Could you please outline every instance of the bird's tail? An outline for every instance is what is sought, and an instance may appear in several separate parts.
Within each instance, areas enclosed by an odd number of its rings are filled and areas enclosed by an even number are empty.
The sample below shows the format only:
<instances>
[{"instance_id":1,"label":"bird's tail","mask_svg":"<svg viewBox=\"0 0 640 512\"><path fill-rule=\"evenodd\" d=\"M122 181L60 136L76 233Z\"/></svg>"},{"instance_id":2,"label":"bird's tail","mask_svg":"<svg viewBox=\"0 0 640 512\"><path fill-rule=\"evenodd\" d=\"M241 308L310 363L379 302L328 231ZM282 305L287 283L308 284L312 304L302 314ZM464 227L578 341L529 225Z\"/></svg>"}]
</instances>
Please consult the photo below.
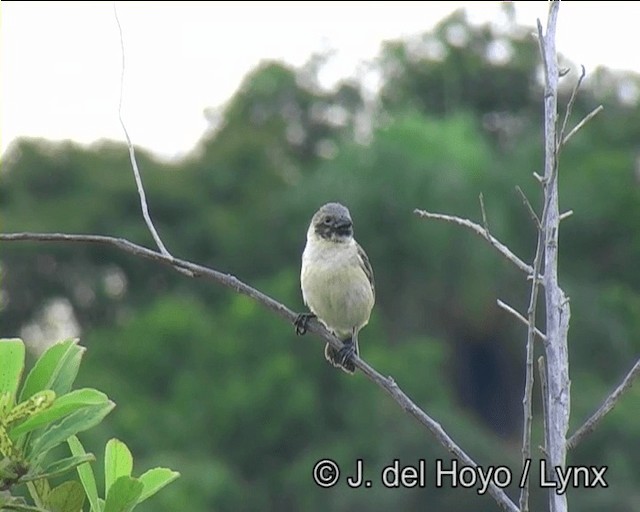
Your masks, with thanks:
<instances>
[{"instance_id":1,"label":"bird's tail","mask_svg":"<svg viewBox=\"0 0 640 512\"><path fill-rule=\"evenodd\" d=\"M327 344L325 348L325 357L333 366L337 367L350 374L355 373L355 365L352 358L353 355L359 356L358 340L356 331L353 336L343 341L343 347L338 350Z\"/></svg>"}]
</instances>

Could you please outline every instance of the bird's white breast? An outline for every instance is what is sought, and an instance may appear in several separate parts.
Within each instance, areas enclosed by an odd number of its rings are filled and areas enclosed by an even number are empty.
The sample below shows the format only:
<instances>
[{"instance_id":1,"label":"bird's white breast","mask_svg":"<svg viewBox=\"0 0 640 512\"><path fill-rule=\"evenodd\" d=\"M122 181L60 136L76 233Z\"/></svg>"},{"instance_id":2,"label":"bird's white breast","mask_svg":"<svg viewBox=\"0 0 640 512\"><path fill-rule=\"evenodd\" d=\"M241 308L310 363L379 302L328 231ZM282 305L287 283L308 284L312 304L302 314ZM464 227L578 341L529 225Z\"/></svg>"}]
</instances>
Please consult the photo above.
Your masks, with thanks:
<instances>
[{"instance_id":1,"label":"bird's white breast","mask_svg":"<svg viewBox=\"0 0 640 512\"><path fill-rule=\"evenodd\" d=\"M302 259L301 284L304 301L313 313L331 330L340 336L350 336L354 329L358 330L367 324L374 301L373 291L360 262L355 241L339 243L312 236L308 238Z\"/></svg>"}]
</instances>

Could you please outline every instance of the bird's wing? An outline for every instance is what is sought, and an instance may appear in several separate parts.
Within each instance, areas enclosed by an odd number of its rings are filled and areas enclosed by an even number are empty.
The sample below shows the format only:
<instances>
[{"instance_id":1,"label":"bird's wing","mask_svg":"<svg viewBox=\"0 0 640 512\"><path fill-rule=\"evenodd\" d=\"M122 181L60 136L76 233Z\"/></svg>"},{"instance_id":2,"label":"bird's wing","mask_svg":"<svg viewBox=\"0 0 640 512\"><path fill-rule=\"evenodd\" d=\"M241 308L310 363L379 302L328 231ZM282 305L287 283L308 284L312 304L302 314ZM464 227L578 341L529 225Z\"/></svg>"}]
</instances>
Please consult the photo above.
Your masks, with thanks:
<instances>
[{"instance_id":1,"label":"bird's wing","mask_svg":"<svg viewBox=\"0 0 640 512\"><path fill-rule=\"evenodd\" d=\"M361 268L362 268L370 283L373 292L375 297L375 285L373 271L367 255L360 245L356 242L357 251Z\"/></svg>"}]
</instances>

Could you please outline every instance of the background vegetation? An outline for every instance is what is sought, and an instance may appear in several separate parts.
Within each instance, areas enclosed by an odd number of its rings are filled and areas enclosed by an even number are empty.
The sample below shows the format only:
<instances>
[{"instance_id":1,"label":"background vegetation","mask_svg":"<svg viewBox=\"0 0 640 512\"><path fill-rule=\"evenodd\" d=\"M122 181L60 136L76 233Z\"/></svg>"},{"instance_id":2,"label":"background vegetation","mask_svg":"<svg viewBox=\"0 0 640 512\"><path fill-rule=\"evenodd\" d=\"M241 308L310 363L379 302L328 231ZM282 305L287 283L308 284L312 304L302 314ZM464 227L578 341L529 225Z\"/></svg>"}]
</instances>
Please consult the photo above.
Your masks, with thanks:
<instances>
[{"instance_id":1,"label":"background vegetation","mask_svg":"<svg viewBox=\"0 0 640 512\"><path fill-rule=\"evenodd\" d=\"M392 375L409 395L426 410L481 464L508 464L518 475L525 330L495 305L498 297L526 311L528 283L482 241L451 226L417 219L412 213L415 207L479 219L478 193L483 192L492 231L526 261L533 258L535 230L513 187L520 185L535 205L539 203L539 186L531 174L542 166L542 104L537 45L529 30L513 25L496 33L488 26L472 26L457 12L432 31L410 40L387 43L375 64L383 85L374 99L354 80L327 92L316 80L322 57L299 69L268 61L249 75L188 159L166 164L143 152L137 153L156 225L171 253L233 274L295 309L303 310L298 281L299 263L309 216L326 200L338 200L350 206L358 239L369 254L377 280L377 303L371 324L361 333L362 356L384 374ZM419 510L427 504L434 510L494 509L492 500L471 490L436 489L429 475L426 489L316 488L310 470L319 458L332 457L348 472L361 457L372 479L396 457L406 464L450 457L395 404L358 375L350 379L324 362L321 343L311 337L296 338L294 330L247 299L113 250L91 246L2 244L2 332L5 337L46 330L51 311L71 311L88 351L77 383L102 390L119 405L92 434L81 439L95 453L114 435L128 443L140 471L160 464L180 471L183 477L138 510L234 510ZM562 226L560 276L573 304L571 330L572 425L577 428L638 358L640 343L640 77L601 69L591 72L573 110L576 121L601 102L606 110L573 139L560 159L561 208L575 212ZM2 165L2 232L39 231L111 234L152 245L141 215L125 146L107 142L88 147L23 139L9 150ZM569 455L569 464L608 465L608 488L570 491L569 503L574 510L638 512L640 504L640 388L635 387L594 434ZM574 71L564 80L566 105L577 67L561 60ZM534 488L532 510L544 505L547 496ZM542 439L538 422L533 436Z\"/></svg>"}]
</instances>

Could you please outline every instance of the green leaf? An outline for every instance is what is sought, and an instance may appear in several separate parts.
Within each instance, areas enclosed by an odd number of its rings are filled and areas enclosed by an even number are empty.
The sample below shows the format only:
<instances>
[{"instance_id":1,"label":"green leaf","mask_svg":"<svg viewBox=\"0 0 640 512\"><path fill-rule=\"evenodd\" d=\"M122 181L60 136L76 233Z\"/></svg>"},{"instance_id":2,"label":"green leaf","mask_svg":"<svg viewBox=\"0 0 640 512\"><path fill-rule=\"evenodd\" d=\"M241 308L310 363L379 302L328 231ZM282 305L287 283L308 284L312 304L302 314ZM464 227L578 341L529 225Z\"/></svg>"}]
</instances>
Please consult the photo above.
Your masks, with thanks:
<instances>
[{"instance_id":1,"label":"green leaf","mask_svg":"<svg viewBox=\"0 0 640 512\"><path fill-rule=\"evenodd\" d=\"M133 468L133 458L126 444L117 439L110 439L104 451L104 488L109 490L116 480L122 476L131 476L131 471Z\"/></svg>"},{"instance_id":2,"label":"green leaf","mask_svg":"<svg viewBox=\"0 0 640 512\"><path fill-rule=\"evenodd\" d=\"M17 422L30 417L40 412L45 410L51 406L55 399L55 393L50 390L44 390L33 395L28 399L18 404L6 414L4 421L5 425L9 425L12 423Z\"/></svg>"},{"instance_id":3,"label":"green leaf","mask_svg":"<svg viewBox=\"0 0 640 512\"><path fill-rule=\"evenodd\" d=\"M139 477L139 480L143 483L144 487L143 491L139 499L140 503L156 493L161 489L179 477L181 473L165 468L158 467L149 470Z\"/></svg>"},{"instance_id":4,"label":"green leaf","mask_svg":"<svg viewBox=\"0 0 640 512\"><path fill-rule=\"evenodd\" d=\"M82 506L85 498L82 486L79 482L73 480L65 482L51 490L46 503L51 512L81 512Z\"/></svg>"},{"instance_id":5,"label":"green leaf","mask_svg":"<svg viewBox=\"0 0 640 512\"><path fill-rule=\"evenodd\" d=\"M70 339L52 345L37 361L25 380L20 399L25 400L37 392L51 388L59 396L68 392L77 374L84 348L77 345L77 340Z\"/></svg>"},{"instance_id":6,"label":"green leaf","mask_svg":"<svg viewBox=\"0 0 640 512\"><path fill-rule=\"evenodd\" d=\"M39 412L13 428L9 432L11 438L15 440L19 436L26 433L46 425L80 409L87 406L105 404L109 401L107 396L101 392L91 388L85 388L83 389L75 390L57 398L49 408Z\"/></svg>"},{"instance_id":7,"label":"green leaf","mask_svg":"<svg viewBox=\"0 0 640 512\"><path fill-rule=\"evenodd\" d=\"M51 449L65 441L71 436L88 429L96 425L112 410L115 404L109 400L106 404L87 406L74 412L67 416L34 439L31 446L30 455L31 459L42 457Z\"/></svg>"},{"instance_id":8,"label":"green leaf","mask_svg":"<svg viewBox=\"0 0 640 512\"><path fill-rule=\"evenodd\" d=\"M138 479L128 476L122 476L116 480L108 490L104 508L104 512L130 512L135 506L139 502L139 498L143 490L143 484Z\"/></svg>"},{"instance_id":9,"label":"green leaf","mask_svg":"<svg viewBox=\"0 0 640 512\"><path fill-rule=\"evenodd\" d=\"M15 398L10 391L0 392L0 418L3 418L6 414L13 406L15 402Z\"/></svg>"},{"instance_id":10,"label":"green leaf","mask_svg":"<svg viewBox=\"0 0 640 512\"><path fill-rule=\"evenodd\" d=\"M78 465L77 470L83 487L91 507L91 512L101 512L102 508L100 505L98 495L95 477L90 463ZM66 440L73 455L78 457L87 455L82 445L75 435Z\"/></svg>"},{"instance_id":11,"label":"green leaf","mask_svg":"<svg viewBox=\"0 0 640 512\"><path fill-rule=\"evenodd\" d=\"M21 339L0 339L0 394L9 393L10 395L9 405L14 405L17 391L24 367L25 349L24 344ZM0 409L0 414L4 413Z\"/></svg>"},{"instance_id":12,"label":"green leaf","mask_svg":"<svg viewBox=\"0 0 640 512\"><path fill-rule=\"evenodd\" d=\"M20 503L12 503L2 504L0 501L0 510L4 511L8 511L31 512L50 512L50 511L39 507L27 505Z\"/></svg>"},{"instance_id":13,"label":"green leaf","mask_svg":"<svg viewBox=\"0 0 640 512\"><path fill-rule=\"evenodd\" d=\"M95 456L90 453L74 456L55 461L48 466L41 472L32 475L28 474L18 480L21 482L25 482L39 479L56 477L78 467L80 464L95 461Z\"/></svg>"},{"instance_id":14,"label":"green leaf","mask_svg":"<svg viewBox=\"0 0 640 512\"><path fill-rule=\"evenodd\" d=\"M16 449L14 444L8 435L4 427L0 425L0 456L5 457L13 461L21 459L21 455L20 451Z\"/></svg>"},{"instance_id":15,"label":"green leaf","mask_svg":"<svg viewBox=\"0 0 640 512\"><path fill-rule=\"evenodd\" d=\"M32 498L36 501L36 505L41 506L45 503L51 490L51 489L48 479L38 479L31 482L27 482L27 487Z\"/></svg>"}]
</instances>

